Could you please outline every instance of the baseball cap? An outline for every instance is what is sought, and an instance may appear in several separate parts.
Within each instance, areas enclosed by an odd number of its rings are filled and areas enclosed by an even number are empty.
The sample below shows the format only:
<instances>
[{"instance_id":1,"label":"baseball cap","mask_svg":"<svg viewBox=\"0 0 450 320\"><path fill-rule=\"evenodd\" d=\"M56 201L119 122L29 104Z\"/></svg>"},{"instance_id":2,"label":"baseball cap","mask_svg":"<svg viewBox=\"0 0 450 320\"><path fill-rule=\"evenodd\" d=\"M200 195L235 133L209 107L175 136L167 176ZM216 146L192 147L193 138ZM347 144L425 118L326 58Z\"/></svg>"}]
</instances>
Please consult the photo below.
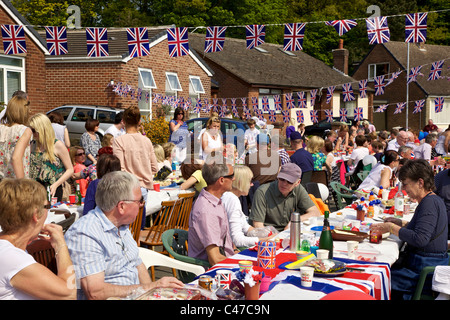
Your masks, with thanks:
<instances>
[{"instance_id":1,"label":"baseball cap","mask_svg":"<svg viewBox=\"0 0 450 320\"><path fill-rule=\"evenodd\" d=\"M295 183L298 179L300 179L302 175L302 171L300 167L297 164L293 163L285 163L281 168L276 178L280 178L286 180L291 183Z\"/></svg>"},{"instance_id":2,"label":"baseball cap","mask_svg":"<svg viewBox=\"0 0 450 320\"><path fill-rule=\"evenodd\" d=\"M292 140L298 140L303 139L302 135L297 131L295 131L291 133L290 138Z\"/></svg>"}]
</instances>

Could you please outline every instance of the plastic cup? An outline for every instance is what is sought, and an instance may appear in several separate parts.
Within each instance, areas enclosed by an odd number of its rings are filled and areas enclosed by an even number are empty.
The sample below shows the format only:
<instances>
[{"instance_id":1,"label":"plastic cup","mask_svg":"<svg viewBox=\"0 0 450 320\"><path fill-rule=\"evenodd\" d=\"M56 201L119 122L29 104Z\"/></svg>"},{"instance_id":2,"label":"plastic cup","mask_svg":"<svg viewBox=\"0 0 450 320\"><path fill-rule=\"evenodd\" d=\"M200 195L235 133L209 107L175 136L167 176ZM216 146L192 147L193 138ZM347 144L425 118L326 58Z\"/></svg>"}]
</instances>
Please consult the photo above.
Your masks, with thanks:
<instances>
[{"instance_id":1,"label":"plastic cup","mask_svg":"<svg viewBox=\"0 0 450 320\"><path fill-rule=\"evenodd\" d=\"M239 267L241 272L244 272L246 270L250 270L252 268L253 264L251 261L247 260L241 260L243 261L239 261Z\"/></svg>"},{"instance_id":2,"label":"plastic cup","mask_svg":"<svg viewBox=\"0 0 450 320\"><path fill-rule=\"evenodd\" d=\"M300 267L301 281L301 285L305 287L311 287L312 285L314 273L314 268L310 267Z\"/></svg>"},{"instance_id":3,"label":"plastic cup","mask_svg":"<svg viewBox=\"0 0 450 320\"><path fill-rule=\"evenodd\" d=\"M158 183L154 183L153 185L154 191L159 192L160 192L160 184Z\"/></svg>"},{"instance_id":4,"label":"plastic cup","mask_svg":"<svg viewBox=\"0 0 450 320\"><path fill-rule=\"evenodd\" d=\"M389 194L389 190L385 189L383 189L382 194L382 200L383 200L387 201L388 199Z\"/></svg>"},{"instance_id":5,"label":"plastic cup","mask_svg":"<svg viewBox=\"0 0 450 320\"><path fill-rule=\"evenodd\" d=\"M270 283L272 278L267 276L266 276L261 280L260 293L261 293L265 292L269 290Z\"/></svg>"},{"instance_id":6,"label":"plastic cup","mask_svg":"<svg viewBox=\"0 0 450 320\"><path fill-rule=\"evenodd\" d=\"M356 259L356 251L358 248L358 242L356 241L347 241L347 245L348 257L350 259Z\"/></svg>"},{"instance_id":7,"label":"plastic cup","mask_svg":"<svg viewBox=\"0 0 450 320\"><path fill-rule=\"evenodd\" d=\"M328 259L329 257L329 250L323 249L319 249L317 250L316 251L318 260L319 259Z\"/></svg>"},{"instance_id":8,"label":"plastic cup","mask_svg":"<svg viewBox=\"0 0 450 320\"><path fill-rule=\"evenodd\" d=\"M76 196L74 194L70 194L72 195L69 195L69 200L70 204L75 204L76 200Z\"/></svg>"}]
</instances>

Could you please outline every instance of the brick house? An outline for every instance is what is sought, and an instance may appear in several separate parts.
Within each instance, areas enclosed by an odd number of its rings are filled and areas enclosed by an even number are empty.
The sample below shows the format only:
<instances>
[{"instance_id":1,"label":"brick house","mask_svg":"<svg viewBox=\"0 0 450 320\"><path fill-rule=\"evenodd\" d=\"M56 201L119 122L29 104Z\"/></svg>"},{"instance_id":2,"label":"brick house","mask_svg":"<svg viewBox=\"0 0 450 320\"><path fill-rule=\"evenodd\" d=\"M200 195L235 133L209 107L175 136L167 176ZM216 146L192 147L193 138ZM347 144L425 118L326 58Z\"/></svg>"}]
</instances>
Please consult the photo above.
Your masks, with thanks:
<instances>
[{"instance_id":1,"label":"brick house","mask_svg":"<svg viewBox=\"0 0 450 320\"><path fill-rule=\"evenodd\" d=\"M443 129L447 128L450 122L450 87L446 78L437 80L427 81L432 63L448 58L449 47L445 46L422 44L410 44L410 59L409 68L423 65L421 72L424 76L418 76L417 81L409 83L408 104L408 115L405 108L402 113L394 115L396 103L406 102L407 60L407 43L391 41L383 44L374 45L353 74L354 79L369 79L369 85L373 86L373 77L388 74L398 71L403 71L393 83L386 87L383 95L374 96L373 106L389 104L388 109L382 113L374 113L374 123L377 129L384 129L389 130L394 127L406 127L406 117L408 117L408 128L419 130L423 128L431 117L436 125ZM445 97L443 112L435 113L434 106L434 99L441 96ZM421 113L413 114L415 101L425 99L425 106ZM448 76L448 60L445 60L443 67L442 75Z\"/></svg>"},{"instance_id":2,"label":"brick house","mask_svg":"<svg viewBox=\"0 0 450 320\"><path fill-rule=\"evenodd\" d=\"M372 91L368 90L368 97L363 99L359 98L357 81L348 75L348 51L342 47L333 51L336 68L331 68L320 60L316 59L301 51L289 52L283 51L283 46L275 44L265 43L251 50L246 49L246 39L226 38L223 51L211 53L204 53L205 35L190 33L189 38L190 48L196 51L214 71L212 96L220 98L247 98L249 102L252 97L258 97L260 109L262 102L262 97L269 96L270 109L274 109L273 95L282 95L282 109L286 110L286 101L284 94L292 92L297 105L297 92L304 91L307 95L307 108L303 110L306 125L311 124L309 113L311 109L319 110L319 121L325 118L325 109L333 109L333 116L339 117L339 108L347 108L349 117L353 118L353 110L357 107L363 107L364 113L364 118L372 119L371 101ZM351 82L356 100L351 102L343 102L340 85ZM337 85L330 103L326 103L327 87ZM310 102L310 91L314 89L318 89L318 96L313 107ZM282 115L279 110L276 115L276 121L279 126L283 120ZM291 111L291 118L296 119L295 111L300 109L294 107ZM237 106L240 114L242 110L240 99L237 99ZM264 112L264 117L268 120L268 112Z\"/></svg>"}]
</instances>

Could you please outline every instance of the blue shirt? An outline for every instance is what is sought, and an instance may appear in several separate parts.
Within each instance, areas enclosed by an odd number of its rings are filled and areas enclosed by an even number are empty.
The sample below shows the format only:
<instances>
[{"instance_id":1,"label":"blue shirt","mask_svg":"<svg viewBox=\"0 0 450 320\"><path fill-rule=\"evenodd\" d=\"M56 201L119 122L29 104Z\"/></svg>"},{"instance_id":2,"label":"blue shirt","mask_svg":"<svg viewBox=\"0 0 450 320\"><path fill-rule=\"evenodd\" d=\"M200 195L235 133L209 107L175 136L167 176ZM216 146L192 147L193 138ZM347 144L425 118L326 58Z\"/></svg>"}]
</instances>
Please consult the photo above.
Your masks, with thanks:
<instances>
[{"instance_id":1,"label":"blue shirt","mask_svg":"<svg viewBox=\"0 0 450 320\"><path fill-rule=\"evenodd\" d=\"M297 164L301 169L303 174L306 172L315 170L314 169L314 161L312 156L306 149L302 148L300 148L290 157L291 161L292 162Z\"/></svg>"},{"instance_id":2,"label":"blue shirt","mask_svg":"<svg viewBox=\"0 0 450 320\"><path fill-rule=\"evenodd\" d=\"M101 179L96 179L92 181L91 181L88 186L85 197L83 209L83 215L85 215L96 207L95 197L97 186Z\"/></svg>"}]
</instances>

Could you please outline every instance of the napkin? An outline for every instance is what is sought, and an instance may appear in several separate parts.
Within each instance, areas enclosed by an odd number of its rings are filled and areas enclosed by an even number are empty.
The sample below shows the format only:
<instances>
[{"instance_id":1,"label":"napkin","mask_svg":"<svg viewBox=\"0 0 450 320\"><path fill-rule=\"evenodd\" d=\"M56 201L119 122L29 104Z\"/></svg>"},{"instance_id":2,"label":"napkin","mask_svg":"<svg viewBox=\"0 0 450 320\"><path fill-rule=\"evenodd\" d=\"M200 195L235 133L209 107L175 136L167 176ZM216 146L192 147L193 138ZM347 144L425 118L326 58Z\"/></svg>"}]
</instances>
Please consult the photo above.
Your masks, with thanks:
<instances>
[{"instance_id":1,"label":"napkin","mask_svg":"<svg viewBox=\"0 0 450 320\"><path fill-rule=\"evenodd\" d=\"M432 289L435 291L447 294L450 294L450 266L436 266L433 277L432 284Z\"/></svg>"},{"instance_id":2,"label":"napkin","mask_svg":"<svg viewBox=\"0 0 450 320\"><path fill-rule=\"evenodd\" d=\"M59 206L51 208L49 211L58 214L71 214L71 213L67 205L63 203L59 205Z\"/></svg>"}]
</instances>

